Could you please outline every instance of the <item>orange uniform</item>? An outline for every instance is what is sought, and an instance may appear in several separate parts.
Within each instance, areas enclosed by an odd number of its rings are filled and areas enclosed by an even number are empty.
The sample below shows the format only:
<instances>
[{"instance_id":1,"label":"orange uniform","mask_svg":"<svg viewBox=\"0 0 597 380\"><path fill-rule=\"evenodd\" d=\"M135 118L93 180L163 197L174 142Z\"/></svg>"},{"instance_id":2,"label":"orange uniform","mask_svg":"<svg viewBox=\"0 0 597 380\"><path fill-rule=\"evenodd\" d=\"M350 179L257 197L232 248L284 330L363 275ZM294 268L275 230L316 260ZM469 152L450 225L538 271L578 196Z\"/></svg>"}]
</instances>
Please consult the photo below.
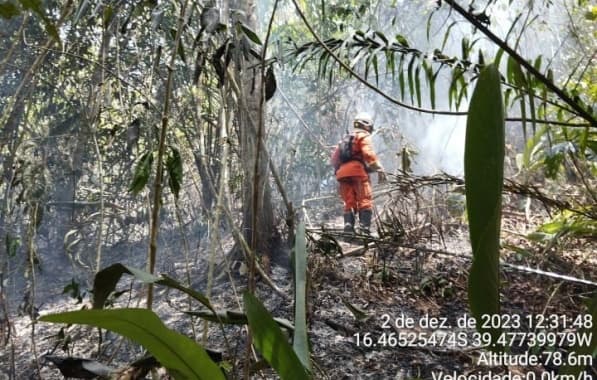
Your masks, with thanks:
<instances>
[{"instance_id":1,"label":"orange uniform","mask_svg":"<svg viewBox=\"0 0 597 380\"><path fill-rule=\"evenodd\" d=\"M340 151L337 147L332 156L332 164L336 169L336 177L339 182L339 191L344 203L344 211L347 212L366 210L372 210L372 192L371 183L369 177L369 172L381 169L378 159L372 148L371 138L370 133L362 129L355 128L353 132L354 137L352 147L353 159L344 163L340 163Z\"/></svg>"}]
</instances>

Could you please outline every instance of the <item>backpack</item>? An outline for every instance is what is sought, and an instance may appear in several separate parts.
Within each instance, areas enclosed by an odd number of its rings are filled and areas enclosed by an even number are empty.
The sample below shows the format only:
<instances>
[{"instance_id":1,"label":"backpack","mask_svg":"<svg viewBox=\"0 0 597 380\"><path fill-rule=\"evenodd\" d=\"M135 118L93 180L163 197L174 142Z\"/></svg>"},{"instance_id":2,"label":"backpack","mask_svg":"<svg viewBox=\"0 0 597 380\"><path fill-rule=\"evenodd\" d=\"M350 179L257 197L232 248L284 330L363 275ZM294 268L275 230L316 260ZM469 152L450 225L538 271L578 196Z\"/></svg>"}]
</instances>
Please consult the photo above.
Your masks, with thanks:
<instances>
[{"instance_id":1,"label":"backpack","mask_svg":"<svg viewBox=\"0 0 597 380\"><path fill-rule=\"evenodd\" d=\"M336 172L338 171L341 165L352 160L356 160L362 163L366 168L366 165L360 155L360 152L354 152L354 145L357 141L358 137L355 133L344 135L341 141L338 145L332 156L331 162Z\"/></svg>"},{"instance_id":2,"label":"backpack","mask_svg":"<svg viewBox=\"0 0 597 380\"><path fill-rule=\"evenodd\" d=\"M353 142L356 136L349 134L343 137L342 141L338 144L339 156L340 163L345 163L353 159Z\"/></svg>"}]
</instances>

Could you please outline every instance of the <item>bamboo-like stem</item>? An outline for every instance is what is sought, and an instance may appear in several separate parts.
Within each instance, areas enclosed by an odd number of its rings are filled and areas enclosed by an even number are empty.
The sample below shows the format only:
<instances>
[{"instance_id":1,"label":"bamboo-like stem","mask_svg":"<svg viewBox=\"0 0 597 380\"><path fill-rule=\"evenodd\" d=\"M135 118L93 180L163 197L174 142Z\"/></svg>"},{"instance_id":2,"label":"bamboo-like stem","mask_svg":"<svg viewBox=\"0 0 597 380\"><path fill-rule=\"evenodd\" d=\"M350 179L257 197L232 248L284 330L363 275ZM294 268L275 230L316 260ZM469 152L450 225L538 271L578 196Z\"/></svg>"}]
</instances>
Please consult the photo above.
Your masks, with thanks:
<instances>
[{"instance_id":1,"label":"bamboo-like stem","mask_svg":"<svg viewBox=\"0 0 597 380\"><path fill-rule=\"evenodd\" d=\"M31 207L30 212L30 218L28 228L27 264L31 281L30 295L27 306L29 316L31 319L31 347L34 358L36 371L41 380L41 367L38 354L37 345L35 337L36 331L36 322L37 318L35 314L36 310L35 304L36 300L36 275L35 268L37 257L36 259L35 241L37 224L38 224L37 216L38 214L39 202L35 201L34 203L29 205Z\"/></svg>"},{"instance_id":2,"label":"bamboo-like stem","mask_svg":"<svg viewBox=\"0 0 597 380\"><path fill-rule=\"evenodd\" d=\"M228 167L229 143L227 142L228 136L228 118L226 112L226 104L224 100L226 99L225 88L220 88L220 96L223 103L221 104L219 122L221 131L220 135L222 147L220 165L220 174L214 214L211 222L212 230L210 237L209 247L210 253L208 267L208 279L206 296L210 299L213 283L213 275L215 267L215 261L216 253L220 240L220 231L221 213L227 194L226 190L228 183ZM203 339L203 343L206 344L209 321L206 320L204 324Z\"/></svg>"},{"instance_id":3,"label":"bamboo-like stem","mask_svg":"<svg viewBox=\"0 0 597 380\"><path fill-rule=\"evenodd\" d=\"M154 274L157 252L157 241L159 226L159 212L161 204L161 199L163 175L163 169L164 165L163 160L165 151L171 98L174 67L183 29L188 0L184 2L180 12L174 44L172 49L170 61L167 67L168 73L166 81L166 86L164 104L161 118L162 122L158 151L156 175L154 183L153 205L151 219L150 240L148 258L148 272ZM146 308L151 309L153 301L153 284L148 284Z\"/></svg>"},{"instance_id":4,"label":"bamboo-like stem","mask_svg":"<svg viewBox=\"0 0 597 380\"><path fill-rule=\"evenodd\" d=\"M95 131L93 134L93 139L98 159L98 172L100 188L99 201L100 213L100 217L98 225L98 238L96 252L96 266L95 270L97 274L101 269L102 247L103 227L105 215L104 198L104 194L103 161L102 156L97 138Z\"/></svg>"}]
</instances>

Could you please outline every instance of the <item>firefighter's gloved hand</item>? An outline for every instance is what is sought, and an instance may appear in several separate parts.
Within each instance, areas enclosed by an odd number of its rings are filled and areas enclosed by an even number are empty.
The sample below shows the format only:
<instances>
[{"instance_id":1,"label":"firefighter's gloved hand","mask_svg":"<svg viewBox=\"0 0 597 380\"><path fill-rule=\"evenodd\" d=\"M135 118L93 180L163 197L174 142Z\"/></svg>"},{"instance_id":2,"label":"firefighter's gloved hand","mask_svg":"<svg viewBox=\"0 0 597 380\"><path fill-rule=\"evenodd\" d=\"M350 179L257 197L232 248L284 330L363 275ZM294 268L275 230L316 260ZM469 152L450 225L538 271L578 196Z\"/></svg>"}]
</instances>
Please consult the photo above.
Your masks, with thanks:
<instances>
[{"instance_id":1,"label":"firefighter's gloved hand","mask_svg":"<svg viewBox=\"0 0 597 380\"><path fill-rule=\"evenodd\" d=\"M387 178L385 172L383 171L378 171L378 184L382 184L387 182Z\"/></svg>"}]
</instances>

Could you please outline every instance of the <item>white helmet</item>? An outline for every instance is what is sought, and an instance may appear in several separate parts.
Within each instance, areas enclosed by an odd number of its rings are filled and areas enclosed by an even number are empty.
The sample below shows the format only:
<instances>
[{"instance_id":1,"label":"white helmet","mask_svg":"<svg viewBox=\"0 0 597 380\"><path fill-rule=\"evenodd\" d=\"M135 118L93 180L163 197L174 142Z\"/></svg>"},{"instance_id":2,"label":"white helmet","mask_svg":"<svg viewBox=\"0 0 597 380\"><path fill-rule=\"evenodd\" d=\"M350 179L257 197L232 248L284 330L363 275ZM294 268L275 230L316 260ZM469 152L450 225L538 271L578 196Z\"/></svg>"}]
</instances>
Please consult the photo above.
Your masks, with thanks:
<instances>
[{"instance_id":1,"label":"white helmet","mask_svg":"<svg viewBox=\"0 0 597 380\"><path fill-rule=\"evenodd\" d=\"M354 127L357 128L365 129L371 132L373 131L373 127L374 125L372 117L368 113L364 112L359 112L361 113L358 113L354 120Z\"/></svg>"}]
</instances>

